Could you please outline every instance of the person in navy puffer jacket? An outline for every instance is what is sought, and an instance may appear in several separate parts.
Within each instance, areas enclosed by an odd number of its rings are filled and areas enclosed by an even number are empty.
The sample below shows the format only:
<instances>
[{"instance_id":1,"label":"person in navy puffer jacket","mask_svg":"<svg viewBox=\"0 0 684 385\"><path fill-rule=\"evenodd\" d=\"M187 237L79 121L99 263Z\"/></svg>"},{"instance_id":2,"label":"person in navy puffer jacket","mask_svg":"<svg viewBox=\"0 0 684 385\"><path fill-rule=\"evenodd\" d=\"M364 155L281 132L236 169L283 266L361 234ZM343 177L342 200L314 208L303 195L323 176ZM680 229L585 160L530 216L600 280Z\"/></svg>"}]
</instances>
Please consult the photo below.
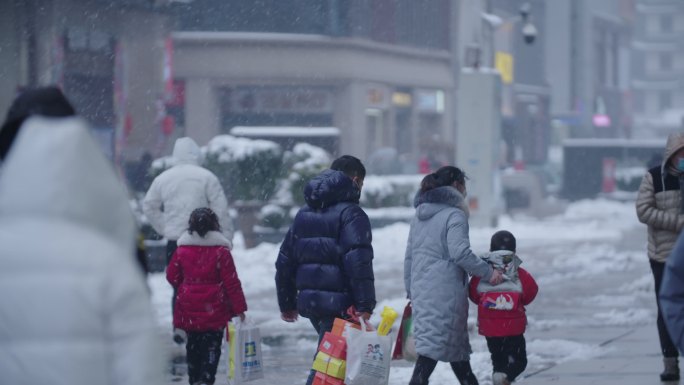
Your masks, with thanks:
<instances>
[{"instance_id":1,"label":"person in navy puffer jacket","mask_svg":"<svg viewBox=\"0 0 684 385\"><path fill-rule=\"evenodd\" d=\"M358 205L361 190L366 172L361 160L349 155L345 155L333 161L331 167L310 180L303 191L307 205L300 209L281 246L276 265L276 285L281 317L286 322L295 322L299 315L309 319L319 336L319 343L326 331L331 331L335 317L348 318L347 311L352 306L357 317L368 319L376 305L374 284L372 239L370 222L367 215ZM312 371L306 384L312 384L314 372Z\"/></svg>"}]
</instances>

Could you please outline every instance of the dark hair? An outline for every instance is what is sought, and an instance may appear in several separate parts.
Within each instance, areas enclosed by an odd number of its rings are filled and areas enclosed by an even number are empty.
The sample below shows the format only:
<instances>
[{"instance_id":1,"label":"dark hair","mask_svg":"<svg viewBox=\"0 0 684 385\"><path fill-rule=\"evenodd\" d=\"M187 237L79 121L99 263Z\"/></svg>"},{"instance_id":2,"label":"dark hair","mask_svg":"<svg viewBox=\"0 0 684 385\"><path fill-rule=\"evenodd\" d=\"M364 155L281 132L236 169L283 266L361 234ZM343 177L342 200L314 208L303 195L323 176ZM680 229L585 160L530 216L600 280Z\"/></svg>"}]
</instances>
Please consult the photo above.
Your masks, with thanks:
<instances>
[{"instance_id":1,"label":"dark hair","mask_svg":"<svg viewBox=\"0 0 684 385\"><path fill-rule=\"evenodd\" d=\"M464 184L467 177L461 169L453 166L443 166L433 173L425 176L421 182L421 192L425 192L435 188L452 185L455 181Z\"/></svg>"},{"instance_id":2,"label":"dark hair","mask_svg":"<svg viewBox=\"0 0 684 385\"><path fill-rule=\"evenodd\" d=\"M492 236L490 244L490 251L503 250L516 251L516 239L513 234L506 230L502 230L497 232Z\"/></svg>"},{"instance_id":3,"label":"dark hair","mask_svg":"<svg viewBox=\"0 0 684 385\"><path fill-rule=\"evenodd\" d=\"M73 107L64 95L60 89L54 86L49 86L25 90L21 92L15 99L9 109L4 123L0 129L0 159L4 159L10 150L14 140L18 133L21 126L25 120L34 115L39 115L51 117L63 117L74 116L76 113Z\"/></svg>"},{"instance_id":4,"label":"dark hair","mask_svg":"<svg viewBox=\"0 0 684 385\"><path fill-rule=\"evenodd\" d=\"M204 207L196 209L190 215L188 231L191 233L196 232L203 238L209 231L220 231L221 229L217 215L209 208Z\"/></svg>"},{"instance_id":5,"label":"dark hair","mask_svg":"<svg viewBox=\"0 0 684 385\"><path fill-rule=\"evenodd\" d=\"M330 169L340 171L351 178L355 177L359 177L364 179L366 174L366 170L364 166L361 161L357 158L353 156L349 155L343 155L332 162Z\"/></svg>"}]
</instances>

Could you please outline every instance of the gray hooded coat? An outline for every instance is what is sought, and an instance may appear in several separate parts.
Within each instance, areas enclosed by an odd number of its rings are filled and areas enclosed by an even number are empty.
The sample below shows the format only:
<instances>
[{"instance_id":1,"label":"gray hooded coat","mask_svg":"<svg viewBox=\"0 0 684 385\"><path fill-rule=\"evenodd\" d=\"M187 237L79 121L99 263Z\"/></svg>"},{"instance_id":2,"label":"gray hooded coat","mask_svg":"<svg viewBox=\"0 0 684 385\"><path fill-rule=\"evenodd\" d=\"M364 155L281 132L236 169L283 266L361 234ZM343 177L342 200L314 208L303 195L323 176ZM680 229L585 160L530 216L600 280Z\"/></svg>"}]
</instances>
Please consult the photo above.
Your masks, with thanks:
<instances>
[{"instance_id":1,"label":"gray hooded coat","mask_svg":"<svg viewBox=\"0 0 684 385\"><path fill-rule=\"evenodd\" d=\"M435 360L449 362L469 360L471 349L469 342L467 327L468 309L468 273L481 277L486 280L490 279L493 268L477 256L470 249L467 213L462 194L452 187L444 186L417 195L415 200L416 214L411 224L404 264L405 286L413 307L413 322L417 353Z\"/></svg>"}]
</instances>

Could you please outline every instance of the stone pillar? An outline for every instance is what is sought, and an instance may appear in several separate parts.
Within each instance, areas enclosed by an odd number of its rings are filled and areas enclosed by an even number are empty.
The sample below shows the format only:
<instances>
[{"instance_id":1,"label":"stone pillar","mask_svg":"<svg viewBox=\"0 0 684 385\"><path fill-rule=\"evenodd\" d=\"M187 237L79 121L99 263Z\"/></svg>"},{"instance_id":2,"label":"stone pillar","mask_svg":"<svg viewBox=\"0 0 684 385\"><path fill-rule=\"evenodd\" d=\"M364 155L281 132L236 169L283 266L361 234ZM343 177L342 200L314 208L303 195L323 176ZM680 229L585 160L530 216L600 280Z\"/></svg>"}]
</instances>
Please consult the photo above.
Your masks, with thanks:
<instances>
[{"instance_id":1,"label":"stone pillar","mask_svg":"<svg viewBox=\"0 0 684 385\"><path fill-rule=\"evenodd\" d=\"M202 78L198 79L186 79L186 110L185 135L192 138L201 146L207 144L210 139L222 132L220 123L221 117L221 113L218 105L217 96L213 89L211 79Z\"/></svg>"},{"instance_id":2,"label":"stone pillar","mask_svg":"<svg viewBox=\"0 0 684 385\"><path fill-rule=\"evenodd\" d=\"M21 78L20 73L20 63L22 59L20 52L20 42L19 29L17 24L22 19L15 13L16 7L12 6L7 6L4 12L0 12L0 119L4 120L5 115L14 98L17 87Z\"/></svg>"}]
</instances>

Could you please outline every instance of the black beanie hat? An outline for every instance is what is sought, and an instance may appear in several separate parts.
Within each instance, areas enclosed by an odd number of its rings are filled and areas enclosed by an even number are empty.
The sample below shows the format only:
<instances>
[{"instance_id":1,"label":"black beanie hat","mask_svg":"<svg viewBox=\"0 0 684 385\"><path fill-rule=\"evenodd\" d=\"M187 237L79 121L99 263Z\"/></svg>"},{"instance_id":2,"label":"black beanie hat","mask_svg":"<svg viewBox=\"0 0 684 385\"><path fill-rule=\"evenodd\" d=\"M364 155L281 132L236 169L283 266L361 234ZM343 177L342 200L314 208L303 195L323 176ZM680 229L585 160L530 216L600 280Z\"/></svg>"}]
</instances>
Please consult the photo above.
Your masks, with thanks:
<instances>
[{"instance_id":1,"label":"black beanie hat","mask_svg":"<svg viewBox=\"0 0 684 385\"><path fill-rule=\"evenodd\" d=\"M490 251L507 250L515 252L516 250L516 240L512 233L506 230L502 230L497 232L492 236L490 246Z\"/></svg>"},{"instance_id":2,"label":"black beanie hat","mask_svg":"<svg viewBox=\"0 0 684 385\"><path fill-rule=\"evenodd\" d=\"M20 127L26 119L32 116L37 115L52 117L66 117L75 115L75 110L59 88L52 86L23 90L13 102L8 111L5 121L0 129L0 159L4 159L9 151L14 140L18 133Z\"/></svg>"}]
</instances>

